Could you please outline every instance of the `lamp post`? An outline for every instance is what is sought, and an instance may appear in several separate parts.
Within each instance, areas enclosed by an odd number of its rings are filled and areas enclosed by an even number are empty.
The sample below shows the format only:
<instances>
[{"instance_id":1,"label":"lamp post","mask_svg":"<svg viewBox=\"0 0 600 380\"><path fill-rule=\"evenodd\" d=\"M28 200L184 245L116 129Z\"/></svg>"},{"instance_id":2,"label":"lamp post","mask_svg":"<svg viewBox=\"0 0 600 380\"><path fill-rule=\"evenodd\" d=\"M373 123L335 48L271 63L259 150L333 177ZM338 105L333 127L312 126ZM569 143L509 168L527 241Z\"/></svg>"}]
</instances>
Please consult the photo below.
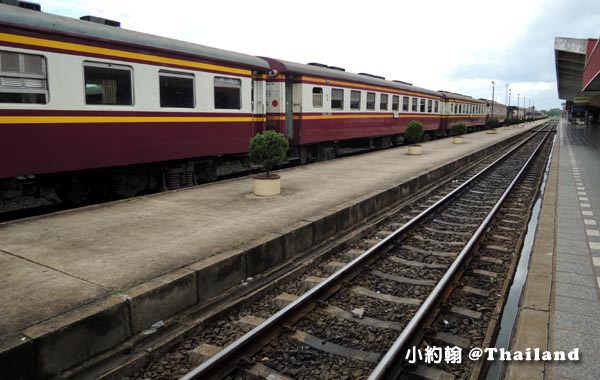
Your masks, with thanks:
<instances>
[{"instance_id":1,"label":"lamp post","mask_svg":"<svg viewBox=\"0 0 600 380\"><path fill-rule=\"evenodd\" d=\"M491 119L495 118L494 117L494 97L495 81L492 81L492 95L491 112Z\"/></svg>"},{"instance_id":2,"label":"lamp post","mask_svg":"<svg viewBox=\"0 0 600 380\"><path fill-rule=\"evenodd\" d=\"M526 110L525 106L526 102L526 98L524 95L523 100L524 100L523 102L523 106L524 112L523 119L526 119Z\"/></svg>"},{"instance_id":3,"label":"lamp post","mask_svg":"<svg viewBox=\"0 0 600 380\"><path fill-rule=\"evenodd\" d=\"M517 118L519 118L519 109L520 95L518 92L518 96L517 109Z\"/></svg>"},{"instance_id":4,"label":"lamp post","mask_svg":"<svg viewBox=\"0 0 600 380\"><path fill-rule=\"evenodd\" d=\"M508 101L507 108L508 109L510 108L511 94L511 90L513 89L509 89ZM512 112L511 114L511 121L512 119Z\"/></svg>"}]
</instances>

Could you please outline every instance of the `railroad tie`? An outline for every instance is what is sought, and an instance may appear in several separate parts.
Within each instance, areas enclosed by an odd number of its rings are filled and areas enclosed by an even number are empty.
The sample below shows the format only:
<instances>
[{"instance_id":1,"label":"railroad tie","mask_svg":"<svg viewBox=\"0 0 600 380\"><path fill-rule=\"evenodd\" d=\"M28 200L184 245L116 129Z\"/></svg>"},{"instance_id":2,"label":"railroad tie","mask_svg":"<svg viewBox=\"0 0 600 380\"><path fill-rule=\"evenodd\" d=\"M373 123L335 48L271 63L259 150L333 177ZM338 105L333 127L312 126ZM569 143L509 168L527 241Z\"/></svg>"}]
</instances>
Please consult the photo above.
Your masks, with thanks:
<instances>
[{"instance_id":1,"label":"railroad tie","mask_svg":"<svg viewBox=\"0 0 600 380\"><path fill-rule=\"evenodd\" d=\"M325 265L323 269L325 273L332 274L336 272L347 265L347 263L345 263L337 261L331 261Z\"/></svg>"},{"instance_id":2,"label":"railroad tie","mask_svg":"<svg viewBox=\"0 0 600 380\"><path fill-rule=\"evenodd\" d=\"M283 309L284 308L292 302L296 300L298 296L284 292L277 296L274 300L275 304L279 309Z\"/></svg>"},{"instance_id":3,"label":"railroad tie","mask_svg":"<svg viewBox=\"0 0 600 380\"><path fill-rule=\"evenodd\" d=\"M203 363L218 353L223 349L222 347L205 343L202 343L192 350L187 352L188 358L189 363L195 366L197 366Z\"/></svg>"},{"instance_id":4,"label":"railroad tie","mask_svg":"<svg viewBox=\"0 0 600 380\"><path fill-rule=\"evenodd\" d=\"M290 337L290 338L307 345L318 350L339 356L373 363L377 363L381 357L380 353L359 350L350 348L323 340L317 337L297 329Z\"/></svg>"},{"instance_id":5,"label":"railroad tie","mask_svg":"<svg viewBox=\"0 0 600 380\"><path fill-rule=\"evenodd\" d=\"M365 251L363 250L351 249L347 251L346 251L342 254L343 258L349 261L351 261L355 259L361 255L364 254Z\"/></svg>"},{"instance_id":6,"label":"railroad tie","mask_svg":"<svg viewBox=\"0 0 600 380\"><path fill-rule=\"evenodd\" d=\"M410 305L419 306L422 302L421 300L414 298L409 298L399 297L383 293L379 293L363 287L356 286L350 290L356 294L368 297L382 300L393 303Z\"/></svg>"},{"instance_id":7,"label":"railroad tie","mask_svg":"<svg viewBox=\"0 0 600 380\"><path fill-rule=\"evenodd\" d=\"M324 312L330 315L338 318L356 323L370 326L378 328L382 328L391 329L399 331L403 331L403 326L398 322L388 321L376 319L368 317L359 318L355 317L352 313L335 306L329 305L323 309Z\"/></svg>"},{"instance_id":8,"label":"railroad tie","mask_svg":"<svg viewBox=\"0 0 600 380\"><path fill-rule=\"evenodd\" d=\"M275 370L260 363L256 363L251 366L244 369L245 372L255 377L272 380L293 380L293 379Z\"/></svg>"},{"instance_id":9,"label":"railroad tie","mask_svg":"<svg viewBox=\"0 0 600 380\"><path fill-rule=\"evenodd\" d=\"M416 267L434 269L447 269L449 265L445 264L427 263L423 262L406 260L399 258L395 256L388 256L387 259L401 265Z\"/></svg>"},{"instance_id":10,"label":"railroad tie","mask_svg":"<svg viewBox=\"0 0 600 380\"><path fill-rule=\"evenodd\" d=\"M470 339L459 336L452 334L440 332L437 332L433 334L428 334L426 337L431 340L438 342L447 344L449 346L457 346L465 349L470 347Z\"/></svg>"},{"instance_id":11,"label":"railroad tie","mask_svg":"<svg viewBox=\"0 0 600 380\"><path fill-rule=\"evenodd\" d=\"M413 375L420 379L433 380L451 380L455 379L455 376L449 373L432 367L428 367L423 365L419 365L416 369L412 371L408 371L408 373Z\"/></svg>"}]
</instances>

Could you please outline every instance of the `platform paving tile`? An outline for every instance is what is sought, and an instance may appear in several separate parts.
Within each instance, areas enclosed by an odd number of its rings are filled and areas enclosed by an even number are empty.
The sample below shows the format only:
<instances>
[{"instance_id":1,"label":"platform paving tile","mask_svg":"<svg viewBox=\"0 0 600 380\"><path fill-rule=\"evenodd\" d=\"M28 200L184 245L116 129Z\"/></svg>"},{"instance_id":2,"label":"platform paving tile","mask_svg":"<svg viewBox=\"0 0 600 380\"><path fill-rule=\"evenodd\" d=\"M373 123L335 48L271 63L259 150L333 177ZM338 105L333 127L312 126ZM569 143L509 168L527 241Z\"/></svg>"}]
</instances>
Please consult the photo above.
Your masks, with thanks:
<instances>
[{"instance_id":1,"label":"platform paving tile","mask_svg":"<svg viewBox=\"0 0 600 380\"><path fill-rule=\"evenodd\" d=\"M559 253L573 254L578 255L584 254L589 256L589 249L586 241L584 240L576 242L561 240L557 240L556 247Z\"/></svg>"},{"instance_id":2,"label":"platform paving tile","mask_svg":"<svg viewBox=\"0 0 600 380\"><path fill-rule=\"evenodd\" d=\"M600 336L598 335L590 334L562 329L555 329L553 332L553 343L552 350L561 350L570 351L576 348L580 348L580 357L594 358L595 357L600 359Z\"/></svg>"},{"instance_id":3,"label":"platform paving tile","mask_svg":"<svg viewBox=\"0 0 600 380\"><path fill-rule=\"evenodd\" d=\"M558 328L596 335L600 335L600 320L589 316L580 314L576 311L565 312L565 311L556 310L554 314L554 328Z\"/></svg>"},{"instance_id":4,"label":"platform paving tile","mask_svg":"<svg viewBox=\"0 0 600 380\"><path fill-rule=\"evenodd\" d=\"M594 305L598 300L598 293L595 284L592 282L586 285L580 285L566 284L562 282L557 282L555 286L556 296L569 297L575 299L579 299L583 300L594 301L589 305Z\"/></svg>"},{"instance_id":5,"label":"platform paving tile","mask_svg":"<svg viewBox=\"0 0 600 380\"><path fill-rule=\"evenodd\" d=\"M586 264L571 263L558 261L556 266L559 271L575 273L587 275L592 275L594 274L590 263Z\"/></svg>"},{"instance_id":6,"label":"platform paving tile","mask_svg":"<svg viewBox=\"0 0 600 380\"><path fill-rule=\"evenodd\" d=\"M590 263L590 259L588 256L584 255L575 255L563 253L559 253L558 255L557 253L557 260L561 262L569 263L584 264L588 264Z\"/></svg>"},{"instance_id":7,"label":"platform paving tile","mask_svg":"<svg viewBox=\"0 0 600 380\"><path fill-rule=\"evenodd\" d=\"M556 274L556 283L564 283L578 285L591 286L595 281L595 277L592 275L584 275L575 273L559 271Z\"/></svg>"},{"instance_id":8,"label":"platform paving tile","mask_svg":"<svg viewBox=\"0 0 600 380\"><path fill-rule=\"evenodd\" d=\"M580 354L580 361L553 362L549 363L552 369L553 378L556 379L591 380L598 380L600 372L600 362L596 357L584 356Z\"/></svg>"},{"instance_id":9,"label":"platform paving tile","mask_svg":"<svg viewBox=\"0 0 600 380\"><path fill-rule=\"evenodd\" d=\"M575 310L583 315L594 317L600 319L600 305L596 302L589 302L592 301L596 301L597 297L596 290L593 281L590 287L584 287L582 286L557 283L557 289L556 296L554 300L555 309L567 312L572 312ZM573 290L578 289L582 294L577 294L573 296L564 291L565 286L574 287L570 289Z\"/></svg>"}]
</instances>

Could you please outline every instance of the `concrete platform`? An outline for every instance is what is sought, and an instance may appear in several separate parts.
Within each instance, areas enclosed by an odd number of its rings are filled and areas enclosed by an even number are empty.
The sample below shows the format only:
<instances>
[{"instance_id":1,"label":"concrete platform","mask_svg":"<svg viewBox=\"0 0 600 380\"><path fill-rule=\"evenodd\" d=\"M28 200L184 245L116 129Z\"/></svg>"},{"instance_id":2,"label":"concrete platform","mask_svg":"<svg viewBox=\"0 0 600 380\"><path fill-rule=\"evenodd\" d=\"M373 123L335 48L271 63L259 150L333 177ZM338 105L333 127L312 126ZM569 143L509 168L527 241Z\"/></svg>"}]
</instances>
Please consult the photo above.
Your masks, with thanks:
<instances>
[{"instance_id":1,"label":"concrete platform","mask_svg":"<svg viewBox=\"0 0 600 380\"><path fill-rule=\"evenodd\" d=\"M600 126L576 127L561 119L558 143L555 147L549 180L544 197L525 290L521 302L516 331L511 350L538 349L554 351L559 350L568 352L579 347L579 361L511 363L508 368L506 379L600 379L600 300L599 296L600 274Z\"/></svg>"},{"instance_id":2,"label":"concrete platform","mask_svg":"<svg viewBox=\"0 0 600 380\"><path fill-rule=\"evenodd\" d=\"M403 198L473 160L498 148L500 143L542 123L536 122L521 128L501 129L498 134L475 133L466 136L464 144L452 144L451 138L424 143L424 156L408 156L406 147L397 148L279 171L283 192L279 197L261 198L251 195L252 178L236 179L193 188L80 209L17 222L0 224L0 330L0 365L6 373L17 374L28 368L26 375L45 376L54 375L135 336L155 323L187 308L203 304L251 277L259 278L282 263L302 256L314 245L325 241L339 231L350 228L380 209L394 205Z\"/></svg>"}]
</instances>

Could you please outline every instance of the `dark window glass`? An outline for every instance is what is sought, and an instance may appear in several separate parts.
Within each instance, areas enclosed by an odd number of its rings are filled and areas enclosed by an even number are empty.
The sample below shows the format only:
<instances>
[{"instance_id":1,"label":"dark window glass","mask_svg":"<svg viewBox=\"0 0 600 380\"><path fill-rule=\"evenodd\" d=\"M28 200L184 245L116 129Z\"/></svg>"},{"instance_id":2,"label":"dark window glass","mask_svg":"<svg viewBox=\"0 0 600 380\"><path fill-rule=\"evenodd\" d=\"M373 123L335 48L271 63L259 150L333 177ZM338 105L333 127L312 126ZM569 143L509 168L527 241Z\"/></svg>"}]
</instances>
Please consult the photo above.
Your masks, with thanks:
<instances>
[{"instance_id":1,"label":"dark window glass","mask_svg":"<svg viewBox=\"0 0 600 380\"><path fill-rule=\"evenodd\" d=\"M414 97L413 96L411 106L412 112L417 112L418 110L418 99Z\"/></svg>"},{"instance_id":2,"label":"dark window glass","mask_svg":"<svg viewBox=\"0 0 600 380\"><path fill-rule=\"evenodd\" d=\"M236 78L214 77L214 84L215 109L241 109L241 80Z\"/></svg>"},{"instance_id":3,"label":"dark window glass","mask_svg":"<svg viewBox=\"0 0 600 380\"><path fill-rule=\"evenodd\" d=\"M408 112L409 110L409 97L403 96L403 101L402 110Z\"/></svg>"},{"instance_id":4,"label":"dark window glass","mask_svg":"<svg viewBox=\"0 0 600 380\"><path fill-rule=\"evenodd\" d=\"M367 99L366 106L367 110L375 110L376 96L377 95L373 92L367 92Z\"/></svg>"},{"instance_id":5,"label":"dark window glass","mask_svg":"<svg viewBox=\"0 0 600 380\"><path fill-rule=\"evenodd\" d=\"M394 111L398 111L399 109L399 96L395 95L392 98L392 110Z\"/></svg>"},{"instance_id":6,"label":"dark window glass","mask_svg":"<svg viewBox=\"0 0 600 380\"><path fill-rule=\"evenodd\" d=\"M194 108L194 79L193 75L162 72L159 73L160 105L162 107L187 108Z\"/></svg>"},{"instance_id":7,"label":"dark window glass","mask_svg":"<svg viewBox=\"0 0 600 380\"><path fill-rule=\"evenodd\" d=\"M359 91L352 90L351 92L350 107L351 109L355 109L360 110L361 92Z\"/></svg>"},{"instance_id":8,"label":"dark window glass","mask_svg":"<svg viewBox=\"0 0 600 380\"><path fill-rule=\"evenodd\" d=\"M380 101L380 110L385 111L389 110L388 109L388 95L386 94L381 94Z\"/></svg>"},{"instance_id":9,"label":"dark window glass","mask_svg":"<svg viewBox=\"0 0 600 380\"><path fill-rule=\"evenodd\" d=\"M132 88L132 72L131 68L123 66L109 65L95 66L97 65L84 65L86 104L115 105L133 105Z\"/></svg>"},{"instance_id":10,"label":"dark window glass","mask_svg":"<svg viewBox=\"0 0 600 380\"><path fill-rule=\"evenodd\" d=\"M342 89L334 89L336 88L332 89L332 93L331 108L334 109L342 110L343 108L344 96L344 90Z\"/></svg>"}]
</instances>

